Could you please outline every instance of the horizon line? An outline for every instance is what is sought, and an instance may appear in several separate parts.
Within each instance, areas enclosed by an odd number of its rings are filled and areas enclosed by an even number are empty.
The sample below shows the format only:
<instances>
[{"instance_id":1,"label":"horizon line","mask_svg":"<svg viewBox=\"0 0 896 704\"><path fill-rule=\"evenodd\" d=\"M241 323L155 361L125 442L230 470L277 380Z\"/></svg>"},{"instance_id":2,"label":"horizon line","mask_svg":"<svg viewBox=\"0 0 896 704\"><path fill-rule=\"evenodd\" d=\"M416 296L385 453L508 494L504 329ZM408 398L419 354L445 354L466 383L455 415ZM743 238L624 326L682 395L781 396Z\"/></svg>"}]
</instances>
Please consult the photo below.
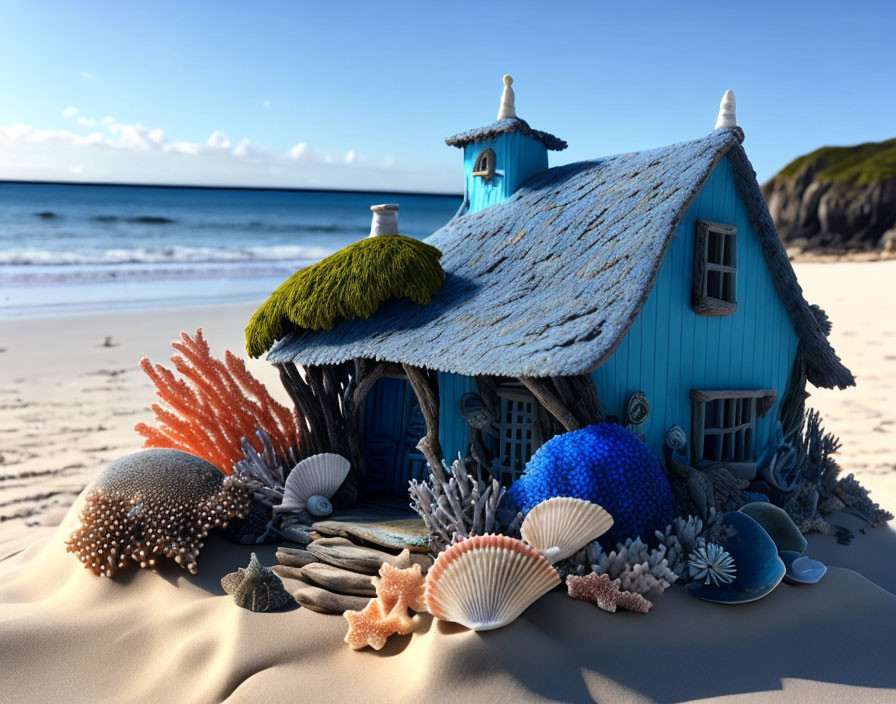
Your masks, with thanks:
<instances>
[{"instance_id":1,"label":"horizon line","mask_svg":"<svg viewBox=\"0 0 896 704\"><path fill-rule=\"evenodd\" d=\"M464 193L433 192L423 191L355 189L345 188L269 186L209 185L179 184L162 184L131 182L75 181L24 179L6 179L0 178L0 184L31 185L92 186L130 188L155 188L213 190L235 190L318 193L373 194L405 195L414 196L428 196L446 198L458 198L463 199Z\"/></svg>"}]
</instances>

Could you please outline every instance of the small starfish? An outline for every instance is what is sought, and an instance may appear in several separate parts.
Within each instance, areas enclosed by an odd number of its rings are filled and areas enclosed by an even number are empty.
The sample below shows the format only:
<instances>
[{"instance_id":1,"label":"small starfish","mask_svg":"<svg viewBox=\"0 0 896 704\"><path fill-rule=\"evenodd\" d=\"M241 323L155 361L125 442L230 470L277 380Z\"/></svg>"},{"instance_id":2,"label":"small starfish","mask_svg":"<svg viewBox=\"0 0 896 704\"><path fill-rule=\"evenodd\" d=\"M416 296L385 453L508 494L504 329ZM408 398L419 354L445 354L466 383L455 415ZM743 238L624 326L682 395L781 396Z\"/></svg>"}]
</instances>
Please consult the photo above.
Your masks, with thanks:
<instances>
[{"instance_id":1,"label":"small starfish","mask_svg":"<svg viewBox=\"0 0 896 704\"><path fill-rule=\"evenodd\" d=\"M405 635L408 631L402 632L404 624L400 618L383 613L382 607L378 599L372 599L362 611L349 610L344 612L349 628L344 640L353 649L358 649L369 646L375 650L380 650L385 644L388 638L395 633Z\"/></svg>"},{"instance_id":2,"label":"small starfish","mask_svg":"<svg viewBox=\"0 0 896 704\"><path fill-rule=\"evenodd\" d=\"M591 573L585 576L569 575L566 579L569 597L592 602L605 611L614 613L618 607L646 614L654 604L639 594L624 591L620 589L620 580L610 580L609 576L604 574Z\"/></svg>"},{"instance_id":3,"label":"small starfish","mask_svg":"<svg viewBox=\"0 0 896 704\"><path fill-rule=\"evenodd\" d=\"M372 579L376 590L377 596L385 611L390 612L399 611L403 613L409 608L417 612L426 611L424 579L419 564L415 564L408 568L402 569L383 563L380 572L380 577Z\"/></svg>"}]
</instances>

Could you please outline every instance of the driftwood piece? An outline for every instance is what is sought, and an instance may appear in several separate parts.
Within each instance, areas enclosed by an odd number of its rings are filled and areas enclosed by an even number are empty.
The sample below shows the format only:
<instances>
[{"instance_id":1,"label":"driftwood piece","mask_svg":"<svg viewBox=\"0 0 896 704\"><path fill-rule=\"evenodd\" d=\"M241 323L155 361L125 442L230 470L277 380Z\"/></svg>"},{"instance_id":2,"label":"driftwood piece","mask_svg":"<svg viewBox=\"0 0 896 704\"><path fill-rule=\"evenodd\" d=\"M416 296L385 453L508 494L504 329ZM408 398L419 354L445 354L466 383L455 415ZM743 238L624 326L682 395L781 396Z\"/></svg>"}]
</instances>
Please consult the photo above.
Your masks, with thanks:
<instances>
[{"instance_id":1,"label":"driftwood piece","mask_svg":"<svg viewBox=\"0 0 896 704\"><path fill-rule=\"evenodd\" d=\"M434 373L409 365L402 365L416 396L427 427L427 435L421 440L420 447L429 464L435 476L443 480L447 480L443 467L443 453L439 440L439 395L437 378Z\"/></svg>"},{"instance_id":2,"label":"driftwood piece","mask_svg":"<svg viewBox=\"0 0 896 704\"><path fill-rule=\"evenodd\" d=\"M410 566L410 554L408 550L404 550L397 556L381 551L348 543L335 543L330 541L341 539L321 539L311 543L306 549L322 562L341 568L372 575L376 575L384 562L402 569Z\"/></svg>"},{"instance_id":3,"label":"driftwood piece","mask_svg":"<svg viewBox=\"0 0 896 704\"><path fill-rule=\"evenodd\" d=\"M287 590L298 603L304 607L320 613L331 614L341 614L347 610L362 610L370 600L370 597L338 594L309 583L302 577L300 569L276 564L271 570L282 579Z\"/></svg>"},{"instance_id":4,"label":"driftwood piece","mask_svg":"<svg viewBox=\"0 0 896 704\"><path fill-rule=\"evenodd\" d=\"M571 411L564 404L548 380L534 377L519 377L520 381L533 395L543 407L557 419L566 431L572 431L584 426Z\"/></svg>"},{"instance_id":5,"label":"driftwood piece","mask_svg":"<svg viewBox=\"0 0 896 704\"><path fill-rule=\"evenodd\" d=\"M376 595L376 590L372 582L373 576L361 574L348 570L322 563L311 563L301 569L302 576L308 581L323 588L343 594L372 597Z\"/></svg>"},{"instance_id":6,"label":"driftwood piece","mask_svg":"<svg viewBox=\"0 0 896 704\"><path fill-rule=\"evenodd\" d=\"M281 565L300 568L312 563L319 562L316 557L304 549L298 549L281 546L279 546L275 554L276 559Z\"/></svg>"}]
</instances>

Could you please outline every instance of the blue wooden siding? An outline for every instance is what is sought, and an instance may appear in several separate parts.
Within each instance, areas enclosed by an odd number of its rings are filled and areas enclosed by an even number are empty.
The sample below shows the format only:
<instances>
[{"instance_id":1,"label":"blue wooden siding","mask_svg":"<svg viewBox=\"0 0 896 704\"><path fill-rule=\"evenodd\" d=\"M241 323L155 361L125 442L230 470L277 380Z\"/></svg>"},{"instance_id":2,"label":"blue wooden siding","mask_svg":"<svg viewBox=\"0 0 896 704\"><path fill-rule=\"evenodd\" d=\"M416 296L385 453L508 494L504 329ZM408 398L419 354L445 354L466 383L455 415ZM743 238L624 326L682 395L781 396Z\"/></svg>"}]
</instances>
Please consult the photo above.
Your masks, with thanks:
<instances>
[{"instance_id":1,"label":"blue wooden siding","mask_svg":"<svg viewBox=\"0 0 896 704\"><path fill-rule=\"evenodd\" d=\"M643 390L652 408L644 429L649 445L661 456L664 434L671 425L681 425L691 440L691 402L689 396L691 389L777 389L778 396L774 406L757 424L756 442L757 456L773 435L774 423L797 349L798 338L770 276L759 243L734 184L731 164L726 157L720 162L686 214L662 264L656 284L638 318L616 351L593 375L605 414L623 416L625 403L632 393ZM733 224L737 227L737 312L724 318L695 315L691 307L695 231L697 219Z\"/></svg>"},{"instance_id":2,"label":"blue wooden siding","mask_svg":"<svg viewBox=\"0 0 896 704\"><path fill-rule=\"evenodd\" d=\"M469 441L469 427L462 418L459 411L459 402L462 395L468 392L475 392L477 389L474 378L465 376L439 372L438 377L440 400L440 442L446 462L450 465L459 453L466 454L467 445Z\"/></svg>"},{"instance_id":3,"label":"blue wooden siding","mask_svg":"<svg viewBox=\"0 0 896 704\"><path fill-rule=\"evenodd\" d=\"M409 478L424 478L424 458L415 446L426 433L424 420L409 383L405 379L383 378L376 383L366 399L363 427L366 468L365 491L401 495L406 493ZM476 390L475 380L471 377L445 373L438 373L440 403L440 440L446 461L450 464L459 453L466 454L468 439L468 426L459 414L459 400L464 393Z\"/></svg>"},{"instance_id":4,"label":"blue wooden siding","mask_svg":"<svg viewBox=\"0 0 896 704\"><path fill-rule=\"evenodd\" d=\"M466 192L470 203L469 212L475 212L501 202L514 193L526 180L548 168L547 149L538 141L526 135L517 132L499 135L496 139L470 143L464 147L464 167ZM496 176L488 181L472 176L477 157L487 148L493 148L496 156Z\"/></svg>"}]
</instances>

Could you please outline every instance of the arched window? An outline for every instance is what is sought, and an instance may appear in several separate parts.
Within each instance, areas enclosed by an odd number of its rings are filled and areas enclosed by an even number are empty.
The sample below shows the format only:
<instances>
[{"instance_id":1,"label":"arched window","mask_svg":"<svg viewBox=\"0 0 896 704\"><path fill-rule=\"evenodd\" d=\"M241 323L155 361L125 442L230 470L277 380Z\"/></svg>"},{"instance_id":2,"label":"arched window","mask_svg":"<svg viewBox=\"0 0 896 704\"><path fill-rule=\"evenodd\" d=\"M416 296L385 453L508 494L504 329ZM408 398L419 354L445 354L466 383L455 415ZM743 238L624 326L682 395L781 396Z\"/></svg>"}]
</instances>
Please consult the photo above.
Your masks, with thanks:
<instances>
[{"instance_id":1,"label":"arched window","mask_svg":"<svg viewBox=\"0 0 896 704\"><path fill-rule=\"evenodd\" d=\"M494 177L496 160L494 150L489 148L478 154L472 175L488 180Z\"/></svg>"}]
</instances>

